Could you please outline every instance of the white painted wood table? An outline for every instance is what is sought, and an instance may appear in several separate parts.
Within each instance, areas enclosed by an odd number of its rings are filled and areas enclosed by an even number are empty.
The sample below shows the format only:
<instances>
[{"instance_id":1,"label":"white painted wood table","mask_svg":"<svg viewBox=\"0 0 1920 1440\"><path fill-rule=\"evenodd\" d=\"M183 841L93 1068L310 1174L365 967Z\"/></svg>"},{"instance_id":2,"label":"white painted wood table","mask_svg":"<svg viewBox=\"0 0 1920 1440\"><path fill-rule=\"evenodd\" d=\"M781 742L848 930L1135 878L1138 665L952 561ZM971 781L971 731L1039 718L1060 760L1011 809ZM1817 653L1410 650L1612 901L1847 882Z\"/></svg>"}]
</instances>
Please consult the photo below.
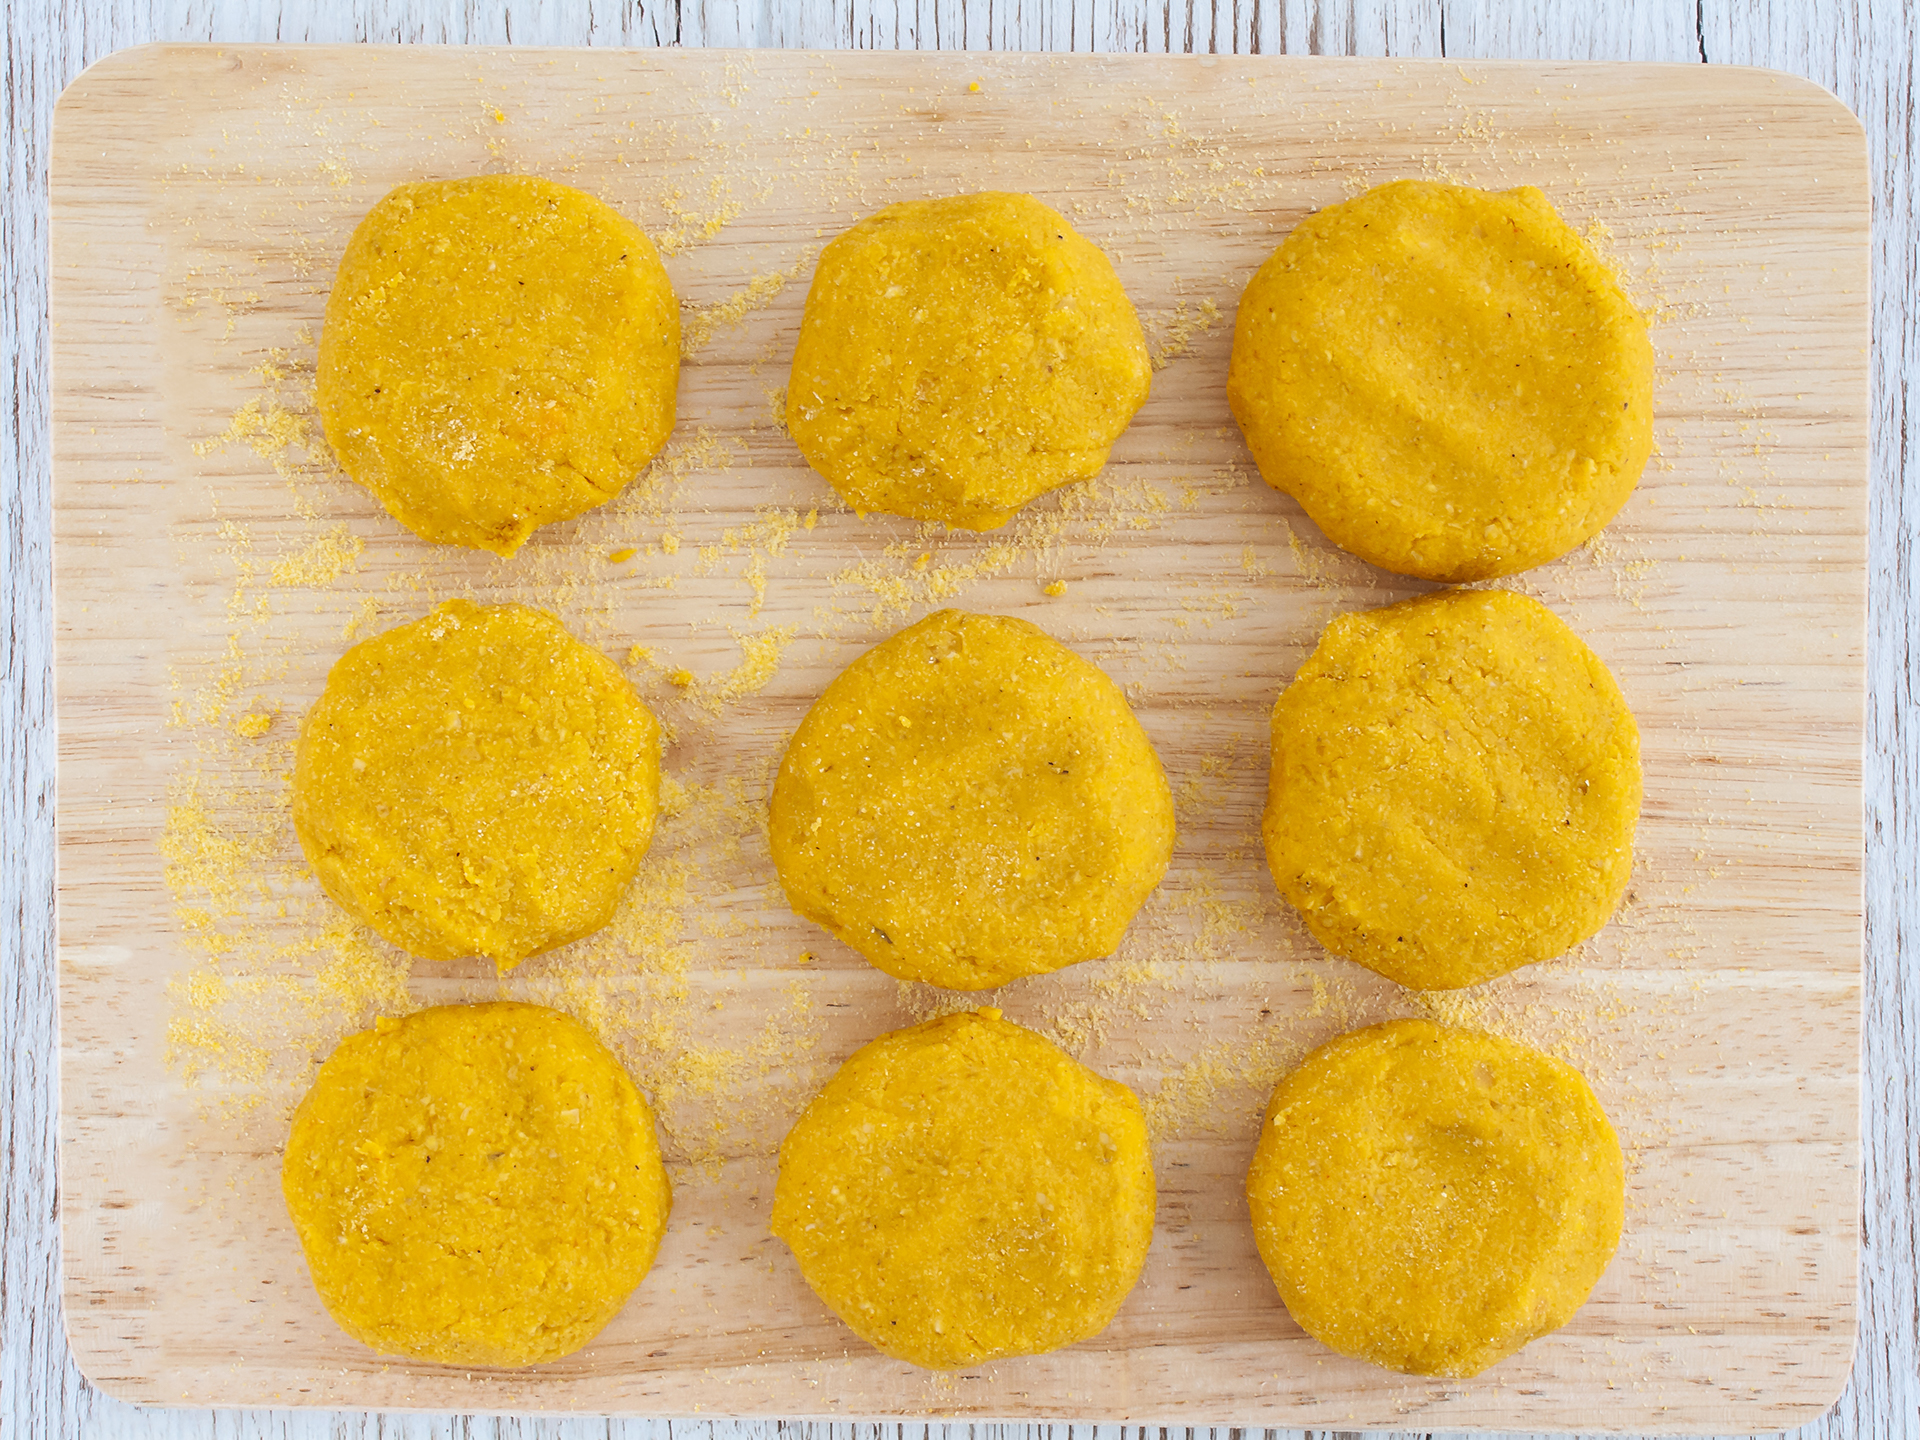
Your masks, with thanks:
<instances>
[{"instance_id":1,"label":"white painted wood table","mask_svg":"<svg viewBox=\"0 0 1920 1440\"><path fill-rule=\"evenodd\" d=\"M765 5L511 4L494 13L428 0L176 5L28 3L6 10L8 151L0 310L11 392L0 413L6 503L4 740L8 760L0 798L0 1129L0 1440L17 1435L636 1435L665 1422L266 1412L142 1411L100 1395L81 1378L66 1351L59 1307L58 1203L53 1176L53 757L47 446L46 203L48 117L60 89L86 65L111 51L148 40L460 42L527 45L688 45L1298 53L1421 57L1671 61L1763 65L1804 74L1833 89L1864 121L1870 142L1875 211L1869 689L1866 744L1867 938L1860 1348L1852 1382L1837 1408L1808 1435L1920 1435L1920 1379L1915 1376L1915 986L1903 963L1902 942L1920 926L1912 781L1920 752L1909 657L1915 617L1913 550L1919 503L1906 406L1920 353L1912 199L1914 16L1911 3L1841 8L1731 3L1499 4L1220 3L1210 10L1169 4ZM797 1426L678 1422L666 1428L731 1440ZM1017 1427L933 1427L1000 1434Z\"/></svg>"}]
</instances>

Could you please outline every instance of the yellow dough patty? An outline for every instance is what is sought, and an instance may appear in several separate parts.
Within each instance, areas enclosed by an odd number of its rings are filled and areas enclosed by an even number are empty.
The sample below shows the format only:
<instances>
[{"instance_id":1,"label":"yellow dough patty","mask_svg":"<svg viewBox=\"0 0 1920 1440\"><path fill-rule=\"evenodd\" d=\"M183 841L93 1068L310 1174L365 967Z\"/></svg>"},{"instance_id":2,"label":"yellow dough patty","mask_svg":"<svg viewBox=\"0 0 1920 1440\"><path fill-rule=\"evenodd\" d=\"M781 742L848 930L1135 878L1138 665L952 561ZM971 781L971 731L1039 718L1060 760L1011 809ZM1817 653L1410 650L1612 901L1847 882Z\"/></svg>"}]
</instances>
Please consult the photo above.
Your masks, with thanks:
<instances>
[{"instance_id":1,"label":"yellow dough patty","mask_svg":"<svg viewBox=\"0 0 1920 1440\"><path fill-rule=\"evenodd\" d=\"M455 1365L523 1365L552 1360L583 1347L614 1317L653 1264L672 1201L650 1109L615 1056L581 1025L556 1011L520 1003L492 1003L427 1009L347 1038L321 1067L294 1118L282 1168L283 1193L322 1302L346 1333L383 1353Z\"/></svg>"},{"instance_id":2,"label":"yellow dough patty","mask_svg":"<svg viewBox=\"0 0 1920 1440\"><path fill-rule=\"evenodd\" d=\"M772 855L789 902L892 976L973 991L1112 953L1137 909L1163 876L1171 856L1174 820L1169 784L1148 739L1117 686L1100 670L1023 620L942 610L867 651L830 684L797 728L776 778L769 817Z\"/></svg>"},{"instance_id":3,"label":"yellow dough patty","mask_svg":"<svg viewBox=\"0 0 1920 1440\"><path fill-rule=\"evenodd\" d=\"M659 451L674 425L680 334L677 300L659 257L644 232L595 197L541 178L507 175L401 185L380 201L353 232L328 301L318 356L316 397L326 436L345 472L377 497L393 517L422 538L512 555L536 527L577 515L614 497Z\"/></svg>"},{"instance_id":4,"label":"yellow dough patty","mask_svg":"<svg viewBox=\"0 0 1920 1440\"><path fill-rule=\"evenodd\" d=\"M660 746L657 721L612 661L576 640L548 613L517 605L485 607L453 599L423 618L358 644L335 664L299 735L293 780L292 817L302 848L326 893L401 949L433 961L483 955L505 970L528 957L587 934L605 925L650 844L658 803Z\"/></svg>"},{"instance_id":5,"label":"yellow dough patty","mask_svg":"<svg viewBox=\"0 0 1920 1440\"><path fill-rule=\"evenodd\" d=\"M1508 591L1449 591L1335 619L1276 704L1272 718L1272 766L1262 834L1275 883L1326 948L1407 986L1438 989L1466 986L1562 953L1600 929L1627 886L1642 788L1637 727L1607 667L1545 605Z\"/></svg>"},{"instance_id":6,"label":"yellow dough patty","mask_svg":"<svg viewBox=\"0 0 1920 1440\"><path fill-rule=\"evenodd\" d=\"M1470 1377L1567 1322L1589 1295L1618 1247L1624 1214L1624 1164L1619 1142L1591 1089L1573 1068L1517 1042L1408 1019L1351 1032L1316 1051L1275 1089L1246 1184L1258 1249L1288 1309L1301 1328L1336 1351L1405 1373Z\"/></svg>"},{"instance_id":7,"label":"yellow dough patty","mask_svg":"<svg viewBox=\"0 0 1920 1440\"><path fill-rule=\"evenodd\" d=\"M891 1357L934 1368L957 1368L1004 1356L1042 1353L1094 1336L1109 1323L1138 1278L1152 1238L1156 1188L1142 1111L1132 1091L1089 1070L1039 1036L985 1009L948 1016L883 1036L853 1055L812 1101L781 1145L771 1230L792 1249L808 1284L857 1334Z\"/></svg>"},{"instance_id":8,"label":"yellow dough patty","mask_svg":"<svg viewBox=\"0 0 1920 1440\"><path fill-rule=\"evenodd\" d=\"M1652 354L1646 324L1604 264L1533 186L1497 193L1435 182L1398 180L1304 220L1258 271L1241 298L1227 383L1230 405L1265 480L1294 497L1335 544L1387 570L1458 583L1506 574L1551 560L1596 534L1615 515L1638 481L1651 450Z\"/></svg>"},{"instance_id":9,"label":"yellow dough patty","mask_svg":"<svg viewBox=\"0 0 1920 1440\"><path fill-rule=\"evenodd\" d=\"M1106 256L1049 207L1027 195L991 192L895 204L855 224L822 251L806 304L787 391L787 427L806 458L858 512L876 510L976 530L997 528L1034 497L1096 473L1148 393L1149 363L1140 324Z\"/></svg>"}]
</instances>

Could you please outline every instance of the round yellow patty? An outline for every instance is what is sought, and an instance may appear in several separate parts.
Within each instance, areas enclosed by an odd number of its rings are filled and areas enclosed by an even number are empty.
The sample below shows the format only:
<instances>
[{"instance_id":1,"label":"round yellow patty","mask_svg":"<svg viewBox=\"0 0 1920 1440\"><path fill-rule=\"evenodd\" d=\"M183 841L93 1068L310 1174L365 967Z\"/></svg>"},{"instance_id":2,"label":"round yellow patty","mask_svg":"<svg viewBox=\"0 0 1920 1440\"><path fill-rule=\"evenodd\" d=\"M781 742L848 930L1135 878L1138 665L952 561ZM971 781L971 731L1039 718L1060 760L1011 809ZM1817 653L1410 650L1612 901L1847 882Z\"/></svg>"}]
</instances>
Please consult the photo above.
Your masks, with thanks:
<instances>
[{"instance_id":1,"label":"round yellow patty","mask_svg":"<svg viewBox=\"0 0 1920 1440\"><path fill-rule=\"evenodd\" d=\"M985 1010L948 1016L883 1036L852 1056L810 1104L781 1146L771 1230L793 1250L807 1283L852 1330L889 1356L932 1368L961 1367L1004 1356L1043 1353L1095 1335L1109 1323L1140 1274L1153 1233L1155 1186L1143 1114L1130 1089L1095 1074L1034 1033Z\"/></svg>"},{"instance_id":2,"label":"round yellow patty","mask_svg":"<svg viewBox=\"0 0 1920 1440\"><path fill-rule=\"evenodd\" d=\"M301 731L294 769L292 811L297 836L326 893L393 943L419 957L440 960L482 955L506 970L529 956L588 934L606 924L651 842L659 790L659 729L651 713L612 661L576 640L548 613L516 605L484 607L453 599L423 618L355 645L333 668Z\"/></svg>"},{"instance_id":3,"label":"round yellow patty","mask_svg":"<svg viewBox=\"0 0 1920 1440\"><path fill-rule=\"evenodd\" d=\"M1336 1351L1406 1373L1472 1376L1568 1321L1590 1293L1616 1250L1624 1221L1624 1168L1620 1144L1590 1088L1574 1069L1525 1045L1410 1019L1351 1032L1316 1051L1275 1089L1246 1184L1258 1249L1290 1313L1303 1329Z\"/></svg>"},{"instance_id":4,"label":"round yellow patty","mask_svg":"<svg viewBox=\"0 0 1920 1440\"><path fill-rule=\"evenodd\" d=\"M942 610L872 648L830 684L796 730L775 781L770 816L771 851L789 902L892 976L975 991L1113 952L1132 917L1167 869L1175 830L1170 788L1153 749L1117 686L1097 668L1023 620Z\"/></svg>"},{"instance_id":5,"label":"round yellow patty","mask_svg":"<svg viewBox=\"0 0 1920 1440\"><path fill-rule=\"evenodd\" d=\"M350 239L327 305L318 356L317 402L327 438L346 473L373 493L395 519L424 539L512 555L536 527L577 515L614 497L660 449L674 425L680 339L677 301L659 256L641 230L593 196L534 176L484 176L399 186L376 205Z\"/></svg>"},{"instance_id":6,"label":"round yellow patty","mask_svg":"<svg viewBox=\"0 0 1920 1440\"><path fill-rule=\"evenodd\" d=\"M614 1055L580 1024L553 1010L512 1002L429 1009L350 1037L327 1059L295 1115L283 1162L282 1189L321 1300L344 1331L382 1353L457 1365L523 1365L552 1360L583 1347L612 1319L652 1265L672 1201L648 1106Z\"/></svg>"},{"instance_id":7,"label":"round yellow patty","mask_svg":"<svg viewBox=\"0 0 1920 1440\"><path fill-rule=\"evenodd\" d=\"M1642 787L1637 727L1606 666L1544 605L1515 593L1451 591L1337 618L1277 702L1272 718L1272 769L1262 832L1275 883L1323 945L1406 986L1439 989L1475 984L1522 965L1556 956L1598 931L1615 908L1628 882Z\"/></svg>"},{"instance_id":8,"label":"round yellow patty","mask_svg":"<svg viewBox=\"0 0 1920 1440\"><path fill-rule=\"evenodd\" d=\"M1265 480L1291 495L1336 545L1391 571L1452 583L1502 575L1551 560L1596 534L1626 502L1650 454L1652 353L1645 323L1610 272L1534 187L1498 193L1432 182L1399 180L1303 220L1254 276L1238 307L1228 386L1231 407Z\"/></svg>"},{"instance_id":9,"label":"round yellow patty","mask_svg":"<svg viewBox=\"0 0 1920 1440\"><path fill-rule=\"evenodd\" d=\"M979 531L999 527L1030 499L1096 473L1147 394L1150 369L1140 324L1105 255L1050 208L1025 194L984 193L896 204L856 224L824 248L807 300L788 385L787 427L808 461L858 511L877 510Z\"/></svg>"}]
</instances>

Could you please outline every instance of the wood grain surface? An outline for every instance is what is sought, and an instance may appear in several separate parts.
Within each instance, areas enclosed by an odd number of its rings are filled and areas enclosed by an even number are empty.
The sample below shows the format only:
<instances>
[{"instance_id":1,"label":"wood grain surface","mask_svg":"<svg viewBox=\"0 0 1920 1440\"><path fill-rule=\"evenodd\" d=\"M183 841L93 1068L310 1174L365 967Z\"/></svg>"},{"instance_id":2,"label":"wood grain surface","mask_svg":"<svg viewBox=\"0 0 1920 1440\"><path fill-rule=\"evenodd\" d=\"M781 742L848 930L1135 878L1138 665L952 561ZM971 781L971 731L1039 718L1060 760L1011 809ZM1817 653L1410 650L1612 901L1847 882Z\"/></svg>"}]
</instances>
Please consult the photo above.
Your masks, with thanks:
<instances>
[{"instance_id":1,"label":"wood grain surface","mask_svg":"<svg viewBox=\"0 0 1920 1440\"><path fill-rule=\"evenodd\" d=\"M1773 64L1817 77L1863 118L1872 152L1875 213L1875 460L1870 547L1873 595L1867 761L1867 1129L1861 1349L1846 1396L1810 1433L1904 1435L1915 1432L1912 1116L1913 977L1898 962L1898 935L1915 924L1910 670L1912 504L1904 402L1916 352L1911 203L1913 13L1906 4L1842 9L1754 4L1627 4L1594 14L1585 6L1239 4L1214 10L1116 5L896 7L797 5L750 8L510 6L486 13L429 3L367 1L346 7L224 2L177 12L144 5L17 6L6 11L9 172L0 260L7 281L0 317L10 361L11 404L0 408L7 458L7 681L0 735L8 747L10 784L2 789L7 926L0 933L7 1001L0 1011L0 1111L7 1133L0 1212L0 1434L595 1435L693 1433L726 1437L808 1428L795 1425L521 1420L450 1416L366 1417L310 1411L164 1412L127 1407L85 1384L69 1360L60 1327L50 1117L52 760L46 500L44 253L46 134L53 96L82 65L116 47L146 38L459 40L613 44L700 43L1164 49L1677 60ZM1017 1434L1011 1427L966 1426L972 1436Z\"/></svg>"},{"instance_id":2,"label":"wood grain surface","mask_svg":"<svg viewBox=\"0 0 1920 1440\"><path fill-rule=\"evenodd\" d=\"M115 56L68 91L55 118L52 197L55 552L59 702L63 1240L69 1337L95 1384L143 1402L709 1414L1538 1426L1724 1430L1809 1419L1840 1392L1853 1346L1857 1253L1861 724L1865 627L1867 202L1860 128L1827 94L1791 76L1733 70L1253 59L170 47ZM1319 951L1274 896L1257 841L1271 700L1332 615L1419 589L1338 553L1252 471L1221 394L1234 303L1252 269L1305 213L1405 174L1540 187L1610 255L1656 325L1658 460L1601 541L1512 582L1551 602L1611 664L1641 722L1648 793L1628 907L1595 943L1467 995L1424 1001ZM821 1307L766 1229L774 1147L806 1097L858 1043L961 998L896 984L785 910L760 820L770 769L805 704L862 648L939 603L1030 616L1126 685L1182 800L1176 866L1118 956L985 997L1136 1088L1155 1120L1162 1215L1146 1276L1105 1335L1061 1353L933 1376L867 1351ZM534 1372L466 1372L379 1358L341 1335L312 1295L277 1189L289 1109L337 1038L400 1006L499 995L557 1002L598 1024L657 1098L677 1187L674 1220L655 1271L611 1328L581 1355ZM486 170L547 173L598 193L657 235L689 319L678 441L617 503L540 537L513 562L422 545L335 472L313 432L305 379L331 273L350 227L395 183ZM318 896L286 825L285 778L298 721L345 642L458 594L539 602L617 656L671 726L669 818L614 935L545 955L500 983L477 967L407 963ZM1472 1383L1407 1379L1332 1355L1293 1326L1254 1257L1239 1187L1265 1091L1307 1048L1355 1025L1410 1011L1491 1026L1556 1049L1587 1071L1631 1150L1630 1224L1620 1256L1576 1321ZM893 199L986 188L1041 194L1111 255L1153 338L1157 386L1102 477L985 536L850 514L804 464L774 417L810 264L823 238Z\"/></svg>"}]
</instances>

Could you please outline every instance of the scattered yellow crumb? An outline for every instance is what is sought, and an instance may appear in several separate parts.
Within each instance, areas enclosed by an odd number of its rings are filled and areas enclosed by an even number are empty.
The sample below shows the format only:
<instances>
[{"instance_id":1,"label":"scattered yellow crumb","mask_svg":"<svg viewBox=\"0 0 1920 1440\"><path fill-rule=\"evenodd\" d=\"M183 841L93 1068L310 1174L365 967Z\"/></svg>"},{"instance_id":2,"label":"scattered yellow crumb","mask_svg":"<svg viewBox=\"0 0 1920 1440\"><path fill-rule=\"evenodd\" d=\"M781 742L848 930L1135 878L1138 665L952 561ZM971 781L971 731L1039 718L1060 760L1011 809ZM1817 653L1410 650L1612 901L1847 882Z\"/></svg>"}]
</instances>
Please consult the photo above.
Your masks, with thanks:
<instances>
[{"instance_id":1,"label":"scattered yellow crumb","mask_svg":"<svg viewBox=\"0 0 1920 1440\"><path fill-rule=\"evenodd\" d=\"M358 561L364 550L364 542L341 523L324 535L316 538L298 551L275 562L268 575L268 584L275 586L323 586L358 568Z\"/></svg>"},{"instance_id":2,"label":"scattered yellow crumb","mask_svg":"<svg viewBox=\"0 0 1920 1440\"><path fill-rule=\"evenodd\" d=\"M1153 370L1162 369L1173 359L1190 352L1194 338L1211 330L1221 317L1218 307L1211 298L1203 297L1196 311L1189 311L1187 300L1178 301L1174 313L1160 321L1161 338L1159 344L1150 350L1150 360Z\"/></svg>"},{"instance_id":3,"label":"scattered yellow crumb","mask_svg":"<svg viewBox=\"0 0 1920 1440\"><path fill-rule=\"evenodd\" d=\"M618 564L631 560L637 552L634 547L623 547L612 552L609 556L610 563Z\"/></svg>"},{"instance_id":4,"label":"scattered yellow crumb","mask_svg":"<svg viewBox=\"0 0 1920 1440\"><path fill-rule=\"evenodd\" d=\"M672 555L678 553L681 543L679 536L670 532L661 534L660 547L665 554Z\"/></svg>"},{"instance_id":5,"label":"scattered yellow crumb","mask_svg":"<svg viewBox=\"0 0 1920 1440\"><path fill-rule=\"evenodd\" d=\"M368 594L362 598L355 614L343 628L342 637L343 641L351 642L370 632L379 617L380 603L377 597Z\"/></svg>"},{"instance_id":6,"label":"scattered yellow crumb","mask_svg":"<svg viewBox=\"0 0 1920 1440\"><path fill-rule=\"evenodd\" d=\"M284 455L289 448L310 448L311 430L310 416L256 397L247 401L234 412L225 431L212 438L193 445L195 455L205 456L234 442L244 443L259 456L270 461L281 474L292 474L295 469Z\"/></svg>"},{"instance_id":7,"label":"scattered yellow crumb","mask_svg":"<svg viewBox=\"0 0 1920 1440\"><path fill-rule=\"evenodd\" d=\"M1057 597L1066 594L1067 586L1066 581L1057 579L1044 586L1044 594L1050 597Z\"/></svg>"},{"instance_id":8,"label":"scattered yellow crumb","mask_svg":"<svg viewBox=\"0 0 1920 1440\"><path fill-rule=\"evenodd\" d=\"M703 212L683 205L681 195L666 196L662 205L674 218L674 225L652 237L663 256L672 257L701 240L710 239L742 213L742 202L723 198L727 187L723 176L715 174L708 184L708 199L714 202L714 208Z\"/></svg>"},{"instance_id":9,"label":"scattered yellow crumb","mask_svg":"<svg viewBox=\"0 0 1920 1440\"><path fill-rule=\"evenodd\" d=\"M804 256L787 269L754 276L748 284L714 305L692 311L683 321L682 356L690 357L707 344L719 327L739 325L749 313L768 306L799 273L806 261Z\"/></svg>"}]
</instances>

